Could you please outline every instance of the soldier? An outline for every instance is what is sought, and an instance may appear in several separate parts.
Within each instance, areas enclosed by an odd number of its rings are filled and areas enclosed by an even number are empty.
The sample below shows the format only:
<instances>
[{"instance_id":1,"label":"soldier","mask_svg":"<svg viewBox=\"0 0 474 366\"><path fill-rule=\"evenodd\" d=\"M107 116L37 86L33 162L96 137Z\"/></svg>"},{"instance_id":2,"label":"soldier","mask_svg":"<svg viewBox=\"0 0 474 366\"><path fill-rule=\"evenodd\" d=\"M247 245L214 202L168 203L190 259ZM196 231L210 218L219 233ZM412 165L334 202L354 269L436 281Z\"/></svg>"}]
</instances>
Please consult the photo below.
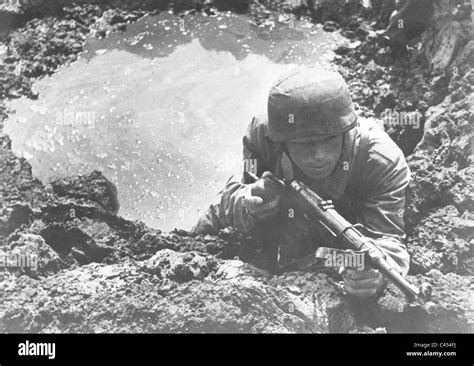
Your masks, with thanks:
<instances>
[{"instance_id":1,"label":"soldier","mask_svg":"<svg viewBox=\"0 0 474 366\"><path fill-rule=\"evenodd\" d=\"M243 138L243 160L255 159L259 180L250 184L245 173L241 182L230 181L222 193L219 204L211 205L208 211L199 221L192 231L197 234L216 234L221 229L230 226L243 233L261 233L270 242L277 243L289 257L307 254L320 246L326 246L332 239L316 224L310 224L285 198L278 190L274 181L265 177L263 173L269 171L279 178L295 178L306 184L323 198L332 200L337 210L350 222L364 225L367 236L373 237L376 243L387 256L387 260L403 275L408 273L409 257L405 246L402 242L405 236L404 229L405 189L410 181L410 172L402 152L378 124L358 118L354 111L348 87L339 73L318 67L299 67L280 77L270 90L267 115L253 118ZM370 297L381 292L387 282L376 269L367 268L362 271L346 270L342 273L347 293L361 297ZM340 243L331 241L330 246L337 247Z\"/></svg>"}]
</instances>

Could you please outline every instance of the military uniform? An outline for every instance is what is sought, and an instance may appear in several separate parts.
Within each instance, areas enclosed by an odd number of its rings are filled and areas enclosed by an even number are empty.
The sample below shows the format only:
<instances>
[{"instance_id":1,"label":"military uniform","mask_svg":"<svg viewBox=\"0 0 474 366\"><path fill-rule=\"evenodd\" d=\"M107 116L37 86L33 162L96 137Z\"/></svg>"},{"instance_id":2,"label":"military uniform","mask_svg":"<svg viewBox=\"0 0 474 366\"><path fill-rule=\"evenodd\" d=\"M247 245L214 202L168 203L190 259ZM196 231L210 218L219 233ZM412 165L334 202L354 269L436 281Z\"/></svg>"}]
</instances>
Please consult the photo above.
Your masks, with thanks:
<instances>
[{"instance_id":1,"label":"military uniform","mask_svg":"<svg viewBox=\"0 0 474 366\"><path fill-rule=\"evenodd\" d=\"M405 191L410 179L410 172L402 152L379 125L369 120L356 118L351 106L352 102L344 104L348 91L340 90L340 81L333 86L332 99L324 95L318 95L316 100L324 100L329 107L312 102L308 91L301 88L308 83L304 80L293 80L290 86L282 86L288 75L275 84L278 89L269 95L282 95L284 100L275 100L276 107L270 107L271 97L269 101L269 116L275 120L279 118L275 113L277 107L284 117L289 114L302 121L299 125L301 133L292 137L310 136L310 131L304 131L305 123L309 130L313 121L308 114L298 114L302 107L286 110L293 104L312 105L311 114L317 108L317 115L325 115L325 123L317 127L326 137L337 133L342 135L342 150L336 166L329 176L317 183L296 166L287 152L284 135L293 134L292 130L285 131L286 126L275 131L275 124L270 128L267 116L254 117L243 138L243 159L256 159L257 177L268 171L280 178L288 177L290 169L292 178L300 180L325 199L331 199L339 213L351 222L361 224L367 229L365 235L373 237L386 256L390 263L404 275L408 272L409 256L403 242L404 236ZM289 248L296 257L315 250L319 246L341 247L341 243L331 237L318 225L307 221L301 212L283 197L278 215L268 220L260 221L250 214L245 206L245 192L249 183L244 175L241 181L229 181L222 193L219 203L211 206L193 229L196 234L215 234L221 229L230 226L244 233L258 233L276 245ZM339 121L326 123L338 113L329 113L338 108L343 118L340 124L344 128L335 132L330 129ZM295 102L295 97L285 105L288 97L295 89L302 98ZM326 85L331 81L321 80ZM314 81L310 86L314 88Z\"/></svg>"}]
</instances>

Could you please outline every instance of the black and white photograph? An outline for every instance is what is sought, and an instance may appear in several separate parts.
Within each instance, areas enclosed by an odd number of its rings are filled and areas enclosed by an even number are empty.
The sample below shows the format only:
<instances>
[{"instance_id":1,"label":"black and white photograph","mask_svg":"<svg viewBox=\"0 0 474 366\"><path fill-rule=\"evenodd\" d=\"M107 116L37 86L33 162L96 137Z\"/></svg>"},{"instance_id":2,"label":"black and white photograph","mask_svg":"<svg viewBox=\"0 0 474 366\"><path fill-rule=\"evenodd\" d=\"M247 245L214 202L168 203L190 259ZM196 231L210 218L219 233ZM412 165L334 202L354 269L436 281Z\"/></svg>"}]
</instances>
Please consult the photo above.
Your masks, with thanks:
<instances>
[{"instance_id":1,"label":"black and white photograph","mask_svg":"<svg viewBox=\"0 0 474 366\"><path fill-rule=\"evenodd\" d=\"M254 359L389 360L451 364L473 360L474 306L474 248L473 83L474 49L471 0L0 0L0 364L87 360L244 358L255 350ZM215 348L211 354L202 354L208 344ZM348 348L331 350L335 343Z\"/></svg>"}]
</instances>

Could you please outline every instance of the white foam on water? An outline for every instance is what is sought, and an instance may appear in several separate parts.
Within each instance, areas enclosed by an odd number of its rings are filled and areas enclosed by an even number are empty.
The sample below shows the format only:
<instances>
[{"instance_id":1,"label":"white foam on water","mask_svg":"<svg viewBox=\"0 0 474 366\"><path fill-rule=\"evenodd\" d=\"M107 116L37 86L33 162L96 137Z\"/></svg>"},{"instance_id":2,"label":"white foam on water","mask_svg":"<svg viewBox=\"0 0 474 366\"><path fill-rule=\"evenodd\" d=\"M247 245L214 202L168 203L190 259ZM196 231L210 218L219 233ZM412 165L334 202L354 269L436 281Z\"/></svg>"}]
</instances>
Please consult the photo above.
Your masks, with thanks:
<instances>
[{"instance_id":1,"label":"white foam on water","mask_svg":"<svg viewBox=\"0 0 474 366\"><path fill-rule=\"evenodd\" d=\"M13 151L28 158L33 167L33 174L44 182L57 178L99 169L118 186L121 207L120 214L127 218L142 220L152 226L167 230L177 227L188 228L196 222L201 210L216 199L228 177L234 173L242 154L242 135L253 115L265 113L267 93L272 82L280 73L294 66L273 63L264 56L251 54L239 62L229 52L205 50L196 38L190 44L180 45L169 57L148 59L120 50L111 50L94 57L89 61L81 60L55 74L36 83L35 89L39 94L38 100L33 102L23 98L13 101L10 106L17 111L8 119L4 131L12 137ZM82 114L96 118L78 118Z\"/></svg>"},{"instance_id":2,"label":"white foam on water","mask_svg":"<svg viewBox=\"0 0 474 366\"><path fill-rule=\"evenodd\" d=\"M11 101L9 107L15 111L6 122L4 130L11 137L13 151L31 162L34 175L46 183L54 179L99 170L117 185L122 216L143 221L153 227L168 231L174 228L189 229L209 204L218 200L218 193L232 174L238 174L242 155L242 136L252 117L266 112L267 93L274 80L282 73L298 64L327 63L332 54L331 49L344 39L335 33L326 33L306 20L280 25L270 30L253 26L245 16L232 14L225 18L226 27L221 27L224 20L197 14L180 18L166 12L153 17L148 17L128 26L125 33L114 33L101 40L88 38L83 55L75 62L62 68L55 74L37 81L33 87L40 97L34 101L23 98ZM186 35L179 29L180 22L184 22Z\"/></svg>"}]
</instances>

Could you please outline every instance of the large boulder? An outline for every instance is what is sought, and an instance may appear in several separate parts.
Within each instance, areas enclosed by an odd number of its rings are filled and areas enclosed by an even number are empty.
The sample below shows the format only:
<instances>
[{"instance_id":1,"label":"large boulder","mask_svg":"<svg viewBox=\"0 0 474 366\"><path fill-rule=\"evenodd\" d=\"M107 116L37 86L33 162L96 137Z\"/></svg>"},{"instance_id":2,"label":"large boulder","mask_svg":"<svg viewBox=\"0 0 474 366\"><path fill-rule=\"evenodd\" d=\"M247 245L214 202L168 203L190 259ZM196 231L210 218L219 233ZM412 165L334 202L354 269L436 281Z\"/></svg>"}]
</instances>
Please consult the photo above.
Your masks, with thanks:
<instances>
[{"instance_id":1,"label":"large boulder","mask_svg":"<svg viewBox=\"0 0 474 366\"><path fill-rule=\"evenodd\" d=\"M81 198L93 201L101 205L106 210L115 213L117 213L119 209L118 194L116 186L98 171L94 171L87 175L83 175L76 177L69 177L51 182L51 185L55 193L60 196L65 196L73 198Z\"/></svg>"},{"instance_id":2,"label":"large boulder","mask_svg":"<svg viewBox=\"0 0 474 366\"><path fill-rule=\"evenodd\" d=\"M395 0L395 9L391 15L389 25L385 31L384 35L394 42L406 43L412 38L429 27L433 16L433 0Z\"/></svg>"},{"instance_id":3,"label":"large boulder","mask_svg":"<svg viewBox=\"0 0 474 366\"><path fill-rule=\"evenodd\" d=\"M460 23L456 21L452 21L445 24L437 33L434 37L425 37L424 50L428 61L434 70L443 70L447 68L458 53L463 45L466 43L468 35L463 28Z\"/></svg>"},{"instance_id":4,"label":"large boulder","mask_svg":"<svg viewBox=\"0 0 474 366\"><path fill-rule=\"evenodd\" d=\"M430 28L422 35L422 50L433 70L444 70L448 67L461 51L466 44L472 39L472 22L471 18L472 6L470 2L465 0L438 0L433 2L434 9L432 22Z\"/></svg>"}]
</instances>

